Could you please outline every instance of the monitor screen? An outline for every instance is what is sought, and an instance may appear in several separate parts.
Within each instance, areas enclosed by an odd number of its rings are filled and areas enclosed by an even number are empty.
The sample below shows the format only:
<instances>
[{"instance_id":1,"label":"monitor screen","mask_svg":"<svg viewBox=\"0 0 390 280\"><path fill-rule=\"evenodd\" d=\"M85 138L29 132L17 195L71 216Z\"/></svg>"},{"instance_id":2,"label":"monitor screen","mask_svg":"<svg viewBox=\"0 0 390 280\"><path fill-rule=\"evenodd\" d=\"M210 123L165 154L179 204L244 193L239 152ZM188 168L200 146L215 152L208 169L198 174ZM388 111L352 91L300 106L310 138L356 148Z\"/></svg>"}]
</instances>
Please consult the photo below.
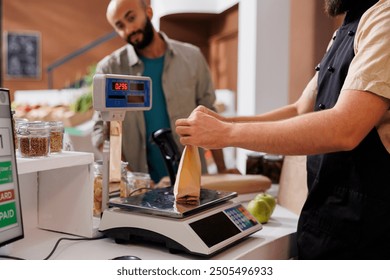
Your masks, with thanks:
<instances>
[{"instance_id":1,"label":"monitor screen","mask_svg":"<svg viewBox=\"0 0 390 280\"><path fill-rule=\"evenodd\" d=\"M0 88L0 247L24 237L23 224L22 220L18 178L17 171L15 151L15 147L13 125L11 113L9 90Z\"/></svg>"}]
</instances>

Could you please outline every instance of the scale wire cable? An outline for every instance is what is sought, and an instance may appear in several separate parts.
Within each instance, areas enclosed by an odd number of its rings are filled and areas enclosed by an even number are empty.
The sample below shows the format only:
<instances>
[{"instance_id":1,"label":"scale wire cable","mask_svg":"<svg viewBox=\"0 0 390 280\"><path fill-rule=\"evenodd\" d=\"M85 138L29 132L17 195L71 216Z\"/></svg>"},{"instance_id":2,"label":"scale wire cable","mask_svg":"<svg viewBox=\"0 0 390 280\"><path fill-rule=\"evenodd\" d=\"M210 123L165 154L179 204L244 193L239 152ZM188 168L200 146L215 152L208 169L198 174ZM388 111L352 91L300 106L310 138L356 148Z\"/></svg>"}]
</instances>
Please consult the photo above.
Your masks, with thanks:
<instances>
[{"instance_id":1,"label":"scale wire cable","mask_svg":"<svg viewBox=\"0 0 390 280\"><path fill-rule=\"evenodd\" d=\"M50 258L54 253L59 245L61 241L65 240L72 241L90 241L103 239L107 238L107 236L103 236L105 235L101 236L89 238L84 237L80 238L74 238L64 237L57 240L52 250L47 257L46 257L42 260L49 260ZM4 259L21 260L26 260L26 259L18 257L7 255L0 255L0 259Z\"/></svg>"},{"instance_id":2,"label":"scale wire cable","mask_svg":"<svg viewBox=\"0 0 390 280\"><path fill-rule=\"evenodd\" d=\"M65 240L72 241L85 241L98 240L103 239L108 237L105 236L98 236L100 237L86 238L71 238L65 237L58 239L55 245L52 250L47 257L42 260L48 260L54 253L61 241Z\"/></svg>"}]
</instances>

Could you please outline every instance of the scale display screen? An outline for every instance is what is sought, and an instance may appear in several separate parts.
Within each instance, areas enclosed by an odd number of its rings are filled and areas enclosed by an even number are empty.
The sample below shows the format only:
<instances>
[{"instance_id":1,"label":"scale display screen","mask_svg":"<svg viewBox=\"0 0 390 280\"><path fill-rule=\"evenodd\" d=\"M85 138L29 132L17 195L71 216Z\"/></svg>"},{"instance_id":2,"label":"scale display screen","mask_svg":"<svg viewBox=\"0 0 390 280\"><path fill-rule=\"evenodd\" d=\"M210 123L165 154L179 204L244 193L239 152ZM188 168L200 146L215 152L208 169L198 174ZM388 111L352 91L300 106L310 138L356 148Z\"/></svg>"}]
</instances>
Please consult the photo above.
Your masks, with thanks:
<instances>
[{"instance_id":1,"label":"scale display screen","mask_svg":"<svg viewBox=\"0 0 390 280\"><path fill-rule=\"evenodd\" d=\"M209 248L230 238L238 234L242 231L246 230L258 224L258 223L247 211L244 207L240 205L225 210L197 221L190 224L190 226L202 240Z\"/></svg>"},{"instance_id":2,"label":"scale display screen","mask_svg":"<svg viewBox=\"0 0 390 280\"><path fill-rule=\"evenodd\" d=\"M112 90L117 91L121 91L125 90L124 91L128 90L129 87L127 82L112 82Z\"/></svg>"},{"instance_id":3,"label":"scale display screen","mask_svg":"<svg viewBox=\"0 0 390 280\"><path fill-rule=\"evenodd\" d=\"M152 82L151 77L114 74L108 74L96 73L93 78L93 106L96 111L100 112L103 120L106 121L111 121L115 120L120 121L124 120L126 112L131 111L144 111L152 109Z\"/></svg>"},{"instance_id":4,"label":"scale display screen","mask_svg":"<svg viewBox=\"0 0 390 280\"><path fill-rule=\"evenodd\" d=\"M151 107L150 89L150 85L149 80L134 80L115 78L107 78L106 83L106 108L118 108L141 107Z\"/></svg>"},{"instance_id":5,"label":"scale display screen","mask_svg":"<svg viewBox=\"0 0 390 280\"><path fill-rule=\"evenodd\" d=\"M143 95L128 95L127 98L127 102L130 103L142 103L142 105L145 101L145 96Z\"/></svg>"},{"instance_id":6,"label":"scale display screen","mask_svg":"<svg viewBox=\"0 0 390 280\"><path fill-rule=\"evenodd\" d=\"M130 90L133 91L144 91L145 89L145 84L143 83L130 83Z\"/></svg>"},{"instance_id":7,"label":"scale display screen","mask_svg":"<svg viewBox=\"0 0 390 280\"><path fill-rule=\"evenodd\" d=\"M130 82L116 82L114 81L110 84L113 86L110 88L114 91L129 91L127 90L134 91L139 91L143 92L145 89L145 85L144 83Z\"/></svg>"}]
</instances>

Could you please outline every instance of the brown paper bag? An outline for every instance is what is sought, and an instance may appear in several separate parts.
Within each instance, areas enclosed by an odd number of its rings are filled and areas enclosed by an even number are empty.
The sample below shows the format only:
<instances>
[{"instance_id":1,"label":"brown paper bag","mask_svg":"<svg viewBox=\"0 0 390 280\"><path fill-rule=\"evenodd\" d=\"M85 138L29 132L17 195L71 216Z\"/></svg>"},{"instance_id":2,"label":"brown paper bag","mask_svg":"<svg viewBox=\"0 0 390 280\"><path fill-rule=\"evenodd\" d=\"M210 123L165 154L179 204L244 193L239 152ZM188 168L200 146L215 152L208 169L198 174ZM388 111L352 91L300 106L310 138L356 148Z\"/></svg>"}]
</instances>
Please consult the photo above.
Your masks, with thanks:
<instances>
[{"instance_id":1,"label":"brown paper bag","mask_svg":"<svg viewBox=\"0 0 390 280\"><path fill-rule=\"evenodd\" d=\"M201 165L198 147L194 146L185 146L179 165L176 180L174 185L174 189L175 201L178 203L195 204L199 203L200 192L201 172Z\"/></svg>"}]
</instances>

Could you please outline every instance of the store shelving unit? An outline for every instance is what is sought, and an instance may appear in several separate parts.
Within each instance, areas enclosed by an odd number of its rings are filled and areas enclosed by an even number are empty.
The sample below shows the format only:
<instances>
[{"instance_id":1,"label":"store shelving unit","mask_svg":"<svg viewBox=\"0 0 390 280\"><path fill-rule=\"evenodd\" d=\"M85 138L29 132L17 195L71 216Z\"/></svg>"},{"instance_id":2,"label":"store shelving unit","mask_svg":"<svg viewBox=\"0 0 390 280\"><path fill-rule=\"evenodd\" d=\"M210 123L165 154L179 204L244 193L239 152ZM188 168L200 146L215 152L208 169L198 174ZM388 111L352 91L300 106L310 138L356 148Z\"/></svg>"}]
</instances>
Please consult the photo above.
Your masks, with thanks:
<instances>
[{"instance_id":1,"label":"store shelving unit","mask_svg":"<svg viewBox=\"0 0 390 280\"><path fill-rule=\"evenodd\" d=\"M94 157L92 153L76 152L63 152L59 154L55 154L42 158L17 158L17 164L20 186L23 221L26 229L33 227L82 236L87 237L91 237L97 235L97 229L96 220L93 216L93 167Z\"/></svg>"}]
</instances>

